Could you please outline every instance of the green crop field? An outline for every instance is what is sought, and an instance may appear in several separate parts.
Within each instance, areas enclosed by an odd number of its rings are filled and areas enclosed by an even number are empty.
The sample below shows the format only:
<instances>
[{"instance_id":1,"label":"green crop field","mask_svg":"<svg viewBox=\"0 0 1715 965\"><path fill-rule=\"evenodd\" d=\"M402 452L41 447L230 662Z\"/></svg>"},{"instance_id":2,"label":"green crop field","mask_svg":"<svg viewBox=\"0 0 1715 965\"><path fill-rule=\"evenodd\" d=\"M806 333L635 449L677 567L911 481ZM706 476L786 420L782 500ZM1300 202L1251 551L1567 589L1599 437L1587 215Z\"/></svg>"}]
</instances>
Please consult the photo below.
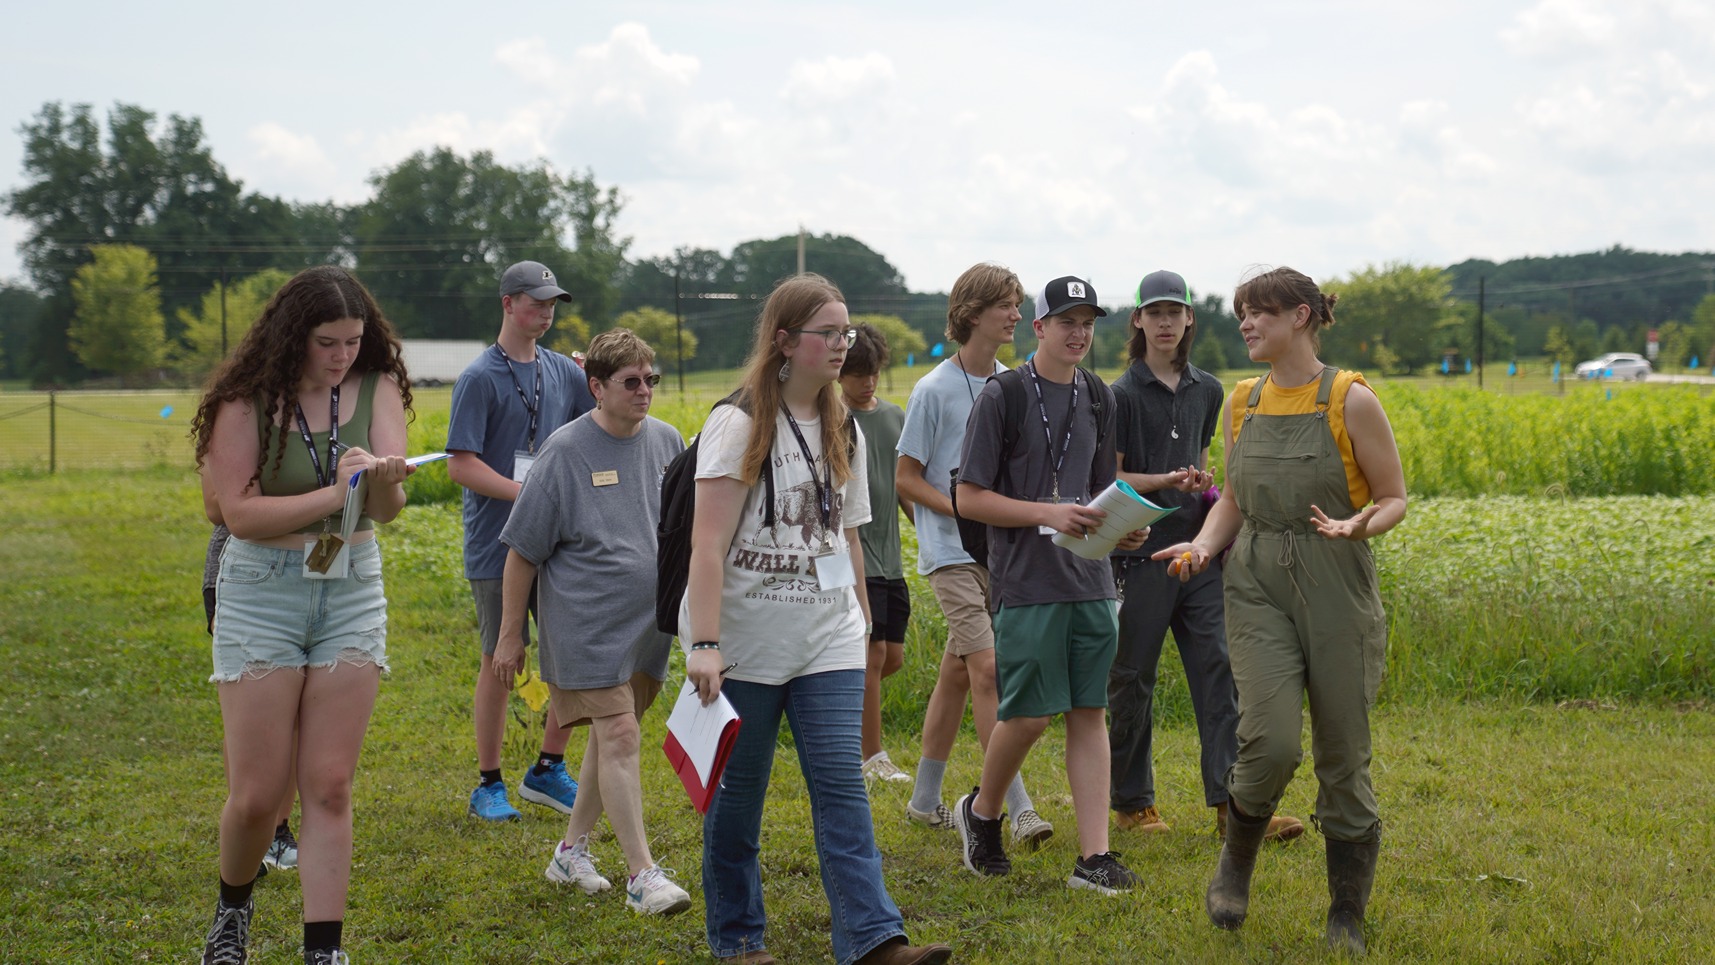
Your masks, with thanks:
<instances>
[{"instance_id":1,"label":"green crop field","mask_svg":"<svg viewBox=\"0 0 1715 965\"><path fill-rule=\"evenodd\" d=\"M1700 802L1715 790L1715 726L1708 675L1715 498L1516 499L1420 499L1407 523L1377 545L1394 632L1388 681L1375 716L1377 788L1387 830L1369 930L1373 961L1701 961L1715 953L1715 835ZM0 637L13 667L0 685L0 887L14 898L0 925L0 962L187 961L194 953L213 898L216 818L222 797L219 725L196 586L206 531L194 482L182 471L79 473L0 482ZM540 873L564 820L536 809L508 828L475 827L462 814L474 768L467 710L476 631L459 563L457 503L414 505L382 535L392 616L391 662L358 776L356 863L347 934L356 962L704 962L700 906L672 921L639 920L617 899L557 891ZM905 789L876 787L873 811L890 887L915 937L953 942L963 962L1320 961L1321 850L1313 835L1264 855L1251 920L1236 937L1207 926L1199 897L1218 850L1198 788L1196 738L1181 672L1170 649L1163 662L1157 754L1161 805L1175 833L1158 839L1117 832L1113 843L1147 882L1140 893L1106 901L1066 891L1072 823L1054 727L1025 766L1040 809L1062 832L1003 881L978 880L960 868L955 838L904 822ZM781 750L763 843L772 948L788 961L826 960L827 913L815 870L805 794L792 752ZM660 754L662 709L645 721L647 815L655 851L700 901L700 827ZM884 687L887 746L908 769L944 628L917 580L906 668ZM259 885L256 962L296 961L298 898L294 874L273 873ZM948 775L949 796L975 783L979 762L968 727ZM529 760L535 739L515 725L506 748L509 774ZM1307 815L1315 792L1307 765L1282 806ZM609 836L595 847L610 868L620 857ZM516 702L518 721L540 719Z\"/></svg>"}]
</instances>

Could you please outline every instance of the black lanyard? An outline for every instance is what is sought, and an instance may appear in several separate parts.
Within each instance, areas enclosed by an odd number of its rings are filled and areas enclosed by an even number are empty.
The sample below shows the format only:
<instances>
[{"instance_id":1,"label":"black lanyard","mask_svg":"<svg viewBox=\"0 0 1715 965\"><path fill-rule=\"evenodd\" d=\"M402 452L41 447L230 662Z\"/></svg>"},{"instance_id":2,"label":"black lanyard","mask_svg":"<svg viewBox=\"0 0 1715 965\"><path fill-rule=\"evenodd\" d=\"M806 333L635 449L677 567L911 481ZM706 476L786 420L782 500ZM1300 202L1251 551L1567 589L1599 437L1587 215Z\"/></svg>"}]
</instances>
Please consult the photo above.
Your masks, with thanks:
<instances>
[{"instance_id":1,"label":"black lanyard","mask_svg":"<svg viewBox=\"0 0 1715 965\"><path fill-rule=\"evenodd\" d=\"M826 485L816 474L815 460L795 419L783 402L782 411L786 417L803 455L807 462L807 466L817 493L823 533L823 546L828 547L831 522L831 505L832 477L831 464L828 465Z\"/></svg>"},{"instance_id":2,"label":"black lanyard","mask_svg":"<svg viewBox=\"0 0 1715 965\"><path fill-rule=\"evenodd\" d=\"M327 473L324 477L322 464L317 453L302 407L298 402L294 400L294 409L296 421L313 466L319 488L330 485L334 482L337 475L337 466L339 415L339 385L334 385L330 392L330 420Z\"/></svg>"},{"instance_id":3,"label":"black lanyard","mask_svg":"<svg viewBox=\"0 0 1715 965\"><path fill-rule=\"evenodd\" d=\"M543 382L540 357L535 363L534 400L527 396L516 377L512 361L500 345L496 344L495 349L505 361L516 390L530 417L528 432L527 450L533 454L537 435L541 397L543 390Z\"/></svg>"},{"instance_id":4,"label":"black lanyard","mask_svg":"<svg viewBox=\"0 0 1715 965\"><path fill-rule=\"evenodd\" d=\"M1058 503L1060 490L1059 481L1060 471L1068 454L1072 438L1073 419L1078 398L1078 375L1075 369L1072 384L1072 392L1066 415L1064 430L1064 440L1059 454L1052 465L1052 498ZM1043 428L1048 447L1047 451L1051 458L1054 454L1053 435L1048 418L1037 372L1033 360L1027 366L1031 376Z\"/></svg>"}]
</instances>

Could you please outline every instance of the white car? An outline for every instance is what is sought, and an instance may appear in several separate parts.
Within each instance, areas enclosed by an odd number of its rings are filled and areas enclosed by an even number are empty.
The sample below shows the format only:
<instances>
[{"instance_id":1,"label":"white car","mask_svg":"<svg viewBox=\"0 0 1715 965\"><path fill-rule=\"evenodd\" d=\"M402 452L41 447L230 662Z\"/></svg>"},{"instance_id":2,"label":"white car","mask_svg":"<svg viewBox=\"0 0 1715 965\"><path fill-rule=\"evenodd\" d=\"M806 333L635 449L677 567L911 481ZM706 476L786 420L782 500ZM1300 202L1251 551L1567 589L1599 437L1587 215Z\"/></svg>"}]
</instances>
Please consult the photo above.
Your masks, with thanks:
<instances>
[{"instance_id":1,"label":"white car","mask_svg":"<svg viewBox=\"0 0 1715 965\"><path fill-rule=\"evenodd\" d=\"M1636 353L1608 353L1596 359L1579 363L1574 370L1579 379L1626 379L1643 381L1648 378L1652 370L1649 361Z\"/></svg>"}]
</instances>

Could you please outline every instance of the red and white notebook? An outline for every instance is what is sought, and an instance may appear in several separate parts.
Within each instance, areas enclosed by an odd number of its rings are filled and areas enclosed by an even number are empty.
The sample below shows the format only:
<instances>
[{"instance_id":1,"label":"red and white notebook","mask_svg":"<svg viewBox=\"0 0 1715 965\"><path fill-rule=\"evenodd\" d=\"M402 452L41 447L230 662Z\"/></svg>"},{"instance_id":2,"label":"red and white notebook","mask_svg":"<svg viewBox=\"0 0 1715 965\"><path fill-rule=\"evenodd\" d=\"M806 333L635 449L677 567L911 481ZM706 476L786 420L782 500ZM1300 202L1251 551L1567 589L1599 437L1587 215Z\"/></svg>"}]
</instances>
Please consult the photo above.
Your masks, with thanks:
<instances>
[{"instance_id":1,"label":"red and white notebook","mask_svg":"<svg viewBox=\"0 0 1715 965\"><path fill-rule=\"evenodd\" d=\"M735 710L723 693L707 706L702 705L694 686L686 681L667 721L668 734L663 745L663 749L698 813L705 814L720 783L720 778L732 750L741 722Z\"/></svg>"}]
</instances>

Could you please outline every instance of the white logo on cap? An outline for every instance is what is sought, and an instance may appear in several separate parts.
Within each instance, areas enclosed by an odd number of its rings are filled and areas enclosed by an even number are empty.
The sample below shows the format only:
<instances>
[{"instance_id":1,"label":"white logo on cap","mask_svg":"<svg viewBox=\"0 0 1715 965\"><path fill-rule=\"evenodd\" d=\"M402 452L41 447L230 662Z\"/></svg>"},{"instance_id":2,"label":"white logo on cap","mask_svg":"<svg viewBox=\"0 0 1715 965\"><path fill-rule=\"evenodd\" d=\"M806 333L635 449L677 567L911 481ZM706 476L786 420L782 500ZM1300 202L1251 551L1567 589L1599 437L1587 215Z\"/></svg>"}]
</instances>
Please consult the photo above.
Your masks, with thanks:
<instances>
[{"instance_id":1,"label":"white logo on cap","mask_svg":"<svg viewBox=\"0 0 1715 965\"><path fill-rule=\"evenodd\" d=\"M1085 287L1082 283L1076 282L1069 282L1067 289L1069 297L1080 298L1087 297Z\"/></svg>"},{"instance_id":2,"label":"white logo on cap","mask_svg":"<svg viewBox=\"0 0 1715 965\"><path fill-rule=\"evenodd\" d=\"M542 277L544 281L551 281L553 277L551 271L545 268L542 273Z\"/></svg>"}]
</instances>

